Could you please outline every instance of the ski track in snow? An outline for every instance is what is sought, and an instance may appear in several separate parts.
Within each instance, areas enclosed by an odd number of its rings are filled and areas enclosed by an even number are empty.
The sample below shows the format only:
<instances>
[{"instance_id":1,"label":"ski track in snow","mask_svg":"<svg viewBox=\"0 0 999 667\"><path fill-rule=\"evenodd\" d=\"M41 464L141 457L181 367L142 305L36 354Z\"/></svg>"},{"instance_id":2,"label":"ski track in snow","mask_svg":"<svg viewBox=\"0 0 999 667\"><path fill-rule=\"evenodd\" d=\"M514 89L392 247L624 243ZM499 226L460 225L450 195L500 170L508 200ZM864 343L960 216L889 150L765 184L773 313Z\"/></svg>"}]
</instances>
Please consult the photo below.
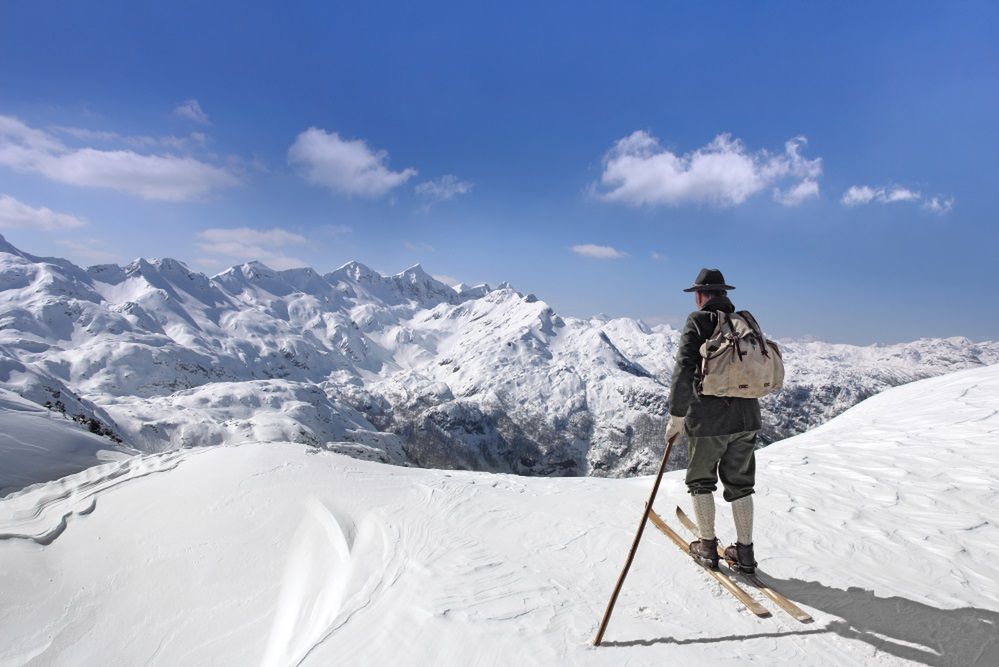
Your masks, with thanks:
<instances>
[{"instance_id":1,"label":"ski track in snow","mask_svg":"<svg viewBox=\"0 0 999 667\"><path fill-rule=\"evenodd\" d=\"M888 390L813 431L759 451L756 539L761 566L776 586L815 617L814 624L800 625L766 602L774 617L756 619L650 525L600 648L589 646L635 530L652 479L548 479L393 467L310 450L287 442L177 451L103 466L0 499L0 532L20 538L0 541L0 664L5 665L299 665L657 665L707 660L713 665L911 665L994 667L999 661L999 417L999 365L954 374ZM665 478L656 507L672 526L673 504L689 505L680 473ZM733 537L729 507L719 500L718 529L722 541Z\"/></svg>"}]
</instances>

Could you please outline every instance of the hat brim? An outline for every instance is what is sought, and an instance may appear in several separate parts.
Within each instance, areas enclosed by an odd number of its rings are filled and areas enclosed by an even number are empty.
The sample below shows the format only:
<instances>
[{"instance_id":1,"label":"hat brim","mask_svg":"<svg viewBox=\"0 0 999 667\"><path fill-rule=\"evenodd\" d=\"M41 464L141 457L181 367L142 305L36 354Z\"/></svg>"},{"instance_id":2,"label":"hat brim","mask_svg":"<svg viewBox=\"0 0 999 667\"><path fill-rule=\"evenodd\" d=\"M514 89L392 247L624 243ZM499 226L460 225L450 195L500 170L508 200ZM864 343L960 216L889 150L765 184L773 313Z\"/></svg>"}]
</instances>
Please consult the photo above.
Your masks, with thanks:
<instances>
[{"instance_id":1,"label":"hat brim","mask_svg":"<svg viewBox=\"0 0 999 667\"><path fill-rule=\"evenodd\" d=\"M683 289L684 292L708 291L721 290L735 290L734 286L723 284L706 284L696 285L696 284L688 288Z\"/></svg>"}]
</instances>

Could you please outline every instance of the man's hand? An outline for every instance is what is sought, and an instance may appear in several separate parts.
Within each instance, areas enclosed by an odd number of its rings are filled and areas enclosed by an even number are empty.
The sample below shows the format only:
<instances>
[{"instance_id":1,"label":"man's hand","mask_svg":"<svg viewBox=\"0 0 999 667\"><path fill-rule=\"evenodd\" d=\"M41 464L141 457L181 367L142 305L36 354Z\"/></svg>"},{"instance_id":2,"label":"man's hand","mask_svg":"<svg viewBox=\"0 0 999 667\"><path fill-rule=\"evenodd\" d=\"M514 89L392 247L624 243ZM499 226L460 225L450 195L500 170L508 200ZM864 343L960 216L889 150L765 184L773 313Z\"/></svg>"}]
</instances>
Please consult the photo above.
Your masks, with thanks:
<instances>
[{"instance_id":1,"label":"man's hand","mask_svg":"<svg viewBox=\"0 0 999 667\"><path fill-rule=\"evenodd\" d=\"M685 418L672 415L670 415L666 431L665 438L667 443L676 436L678 436L683 433Z\"/></svg>"}]
</instances>

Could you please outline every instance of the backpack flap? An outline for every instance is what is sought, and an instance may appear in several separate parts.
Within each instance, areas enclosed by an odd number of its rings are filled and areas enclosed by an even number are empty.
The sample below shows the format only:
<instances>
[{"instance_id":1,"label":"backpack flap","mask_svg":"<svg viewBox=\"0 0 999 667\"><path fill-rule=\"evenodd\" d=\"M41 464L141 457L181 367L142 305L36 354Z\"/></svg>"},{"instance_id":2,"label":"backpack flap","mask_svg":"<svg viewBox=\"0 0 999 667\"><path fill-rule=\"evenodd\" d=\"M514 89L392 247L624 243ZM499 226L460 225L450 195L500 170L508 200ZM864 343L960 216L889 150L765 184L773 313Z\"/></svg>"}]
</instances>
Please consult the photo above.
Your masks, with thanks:
<instances>
[{"instance_id":1,"label":"backpack flap","mask_svg":"<svg viewBox=\"0 0 999 667\"><path fill-rule=\"evenodd\" d=\"M705 395L750 398L759 398L781 387L784 374L783 363L776 345L765 339L754 317L746 311L730 314L718 311L717 324L711 337L701 346L702 368L701 393Z\"/></svg>"}]
</instances>

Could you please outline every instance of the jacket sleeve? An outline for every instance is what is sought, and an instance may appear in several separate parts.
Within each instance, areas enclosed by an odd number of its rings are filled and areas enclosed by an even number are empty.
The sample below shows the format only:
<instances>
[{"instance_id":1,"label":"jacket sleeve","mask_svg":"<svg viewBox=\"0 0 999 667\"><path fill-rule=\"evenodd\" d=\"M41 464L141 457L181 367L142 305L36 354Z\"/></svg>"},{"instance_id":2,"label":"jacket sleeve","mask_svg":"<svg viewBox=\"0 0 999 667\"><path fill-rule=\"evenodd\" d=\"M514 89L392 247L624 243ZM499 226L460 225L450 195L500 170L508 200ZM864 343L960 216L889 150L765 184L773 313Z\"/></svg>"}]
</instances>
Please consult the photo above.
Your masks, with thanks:
<instances>
[{"instance_id":1,"label":"jacket sleeve","mask_svg":"<svg viewBox=\"0 0 999 667\"><path fill-rule=\"evenodd\" d=\"M695 313L690 313L682 332L672 375L672 380L669 401L669 413L674 416L685 417L692 400L694 391L694 383L701 357L700 352L700 347L704 339L695 319Z\"/></svg>"}]
</instances>

